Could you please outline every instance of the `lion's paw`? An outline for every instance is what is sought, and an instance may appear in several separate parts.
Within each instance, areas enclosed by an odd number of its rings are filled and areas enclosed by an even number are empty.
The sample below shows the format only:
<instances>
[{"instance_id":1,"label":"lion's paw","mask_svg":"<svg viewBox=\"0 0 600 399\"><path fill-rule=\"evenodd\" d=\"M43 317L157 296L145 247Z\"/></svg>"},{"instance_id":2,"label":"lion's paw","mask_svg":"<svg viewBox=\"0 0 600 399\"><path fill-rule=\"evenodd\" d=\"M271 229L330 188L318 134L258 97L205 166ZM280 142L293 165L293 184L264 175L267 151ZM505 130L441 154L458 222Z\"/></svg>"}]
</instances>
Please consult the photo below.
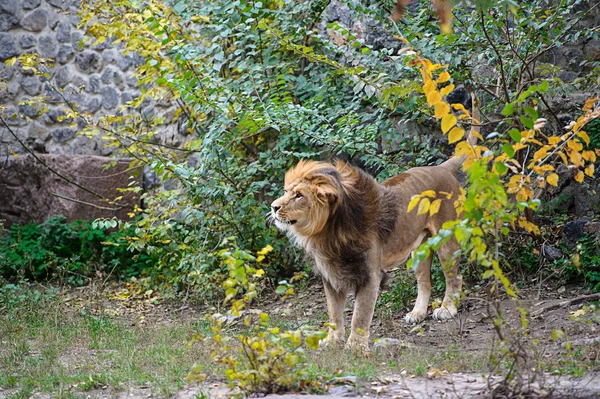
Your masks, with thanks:
<instances>
[{"instance_id":1,"label":"lion's paw","mask_svg":"<svg viewBox=\"0 0 600 399\"><path fill-rule=\"evenodd\" d=\"M345 349L348 349L362 352L367 353L369 349L369 339L368 335L360 335L351 333L351 334L345 346Z\"/></svg>"},{"instance_id":2,"label":"lion's paw","mask_svg":"<svg viewBox=\"0 0 600 399\"><path fill-rule=\"evenodd\" d=\"M447 306L443 305L433 311L433 319L441 321L445 320L449 320L455 317L458 313L456 308L452 306Z\"/></svg>"},{"instance_id":3,"label":"lion's paw","mask_svg":"<svg viewBox=\"0 0 600 399\"><path fill-rule=\"evenodd\" d=\"M415 324L419 323L425 319L427 314L425 313L427 312L418 312L413 310L406 315L404 319L406 324Z\"/></svg>"},{"instance_id":4,"label":"lion's paw","mask_svg":"<svg viewBox=\"0 0 600 399\"><path fill-rule=\"evenodd\" d=\"M331 347L341 347L344 343L344 338L331 334L329 334L326 338L320 341L319 346L320 348Z\"/></svg>"}]
</instances>

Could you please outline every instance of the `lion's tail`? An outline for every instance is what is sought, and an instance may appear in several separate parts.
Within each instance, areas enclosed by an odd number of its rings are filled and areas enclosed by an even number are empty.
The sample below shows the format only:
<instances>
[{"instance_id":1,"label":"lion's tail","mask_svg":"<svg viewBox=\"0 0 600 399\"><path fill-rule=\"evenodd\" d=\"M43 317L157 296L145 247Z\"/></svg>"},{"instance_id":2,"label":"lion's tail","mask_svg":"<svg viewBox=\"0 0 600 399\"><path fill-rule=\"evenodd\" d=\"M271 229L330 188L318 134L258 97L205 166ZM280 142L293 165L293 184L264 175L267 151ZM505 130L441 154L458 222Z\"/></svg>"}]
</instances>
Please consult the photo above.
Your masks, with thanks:
<instances>
[{"instance_id":1,"label":"lion's tail","mask_svg":"<svg viewBox=\"0 0 600 399\"><path fill-rule=\"evenodd\" d=\"M477 142L477 137L480 131L480 112L478 100L477 96L472 92L472 118L476 123L472 128L467 139L468 145L474 146ZM453 174L456 174L462 166L467 157L465 154L459 157L453 157L438 166L444 168L449 171Z\"/></svg>"}]
</instances>

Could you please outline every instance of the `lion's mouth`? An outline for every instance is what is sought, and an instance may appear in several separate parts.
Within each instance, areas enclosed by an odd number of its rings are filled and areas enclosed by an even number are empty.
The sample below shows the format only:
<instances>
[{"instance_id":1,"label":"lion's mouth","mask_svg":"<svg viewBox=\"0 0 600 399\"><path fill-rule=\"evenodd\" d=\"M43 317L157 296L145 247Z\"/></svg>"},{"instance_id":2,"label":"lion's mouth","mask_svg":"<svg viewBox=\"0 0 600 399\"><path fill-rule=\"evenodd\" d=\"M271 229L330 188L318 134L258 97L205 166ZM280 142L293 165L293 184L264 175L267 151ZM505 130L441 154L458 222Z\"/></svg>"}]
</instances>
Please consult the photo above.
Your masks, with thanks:
<instances>
[{"instance_id":1,"label":"lion's mouth","mask_svg":"<svg viewBox=\"0 0 600 399\"><path fill-rule=\"evenodd\" d=\"M297 220L285 220L278 218L276 220L281 223L284 224L289 225L293 225L297 223Z\"/></svg>"}]
</instances>

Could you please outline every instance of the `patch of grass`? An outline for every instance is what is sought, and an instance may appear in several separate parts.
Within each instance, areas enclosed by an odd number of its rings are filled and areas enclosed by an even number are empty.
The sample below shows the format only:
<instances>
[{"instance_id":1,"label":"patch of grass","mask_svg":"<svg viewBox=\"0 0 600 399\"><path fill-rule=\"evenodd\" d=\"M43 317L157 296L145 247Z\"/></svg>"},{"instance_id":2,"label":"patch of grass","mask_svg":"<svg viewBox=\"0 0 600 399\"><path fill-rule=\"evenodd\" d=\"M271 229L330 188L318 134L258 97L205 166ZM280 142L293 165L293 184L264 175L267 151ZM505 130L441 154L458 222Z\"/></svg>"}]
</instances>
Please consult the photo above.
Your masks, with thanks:
<instances>
[{"instance_id":1,"label":"patch of grass","mask_svg":"<svg viewBox=\"0 0 600 399\"><path fill-rule=\"evenodd\" d=\"M210 363L207 349L201 340L192 341L192 337L207 332L206 327L203 323L179 320L174 322L143 327L128 321L86 311L74 314L66 312L60 298L55 295L29 295L21 291L27 291L26 287L0 291L0 308L8 302L7 294L22 296L20 301L4 307L0 317L0 387L10 389L14 398L29 397L36 392L51 392L61 397L106 387L118 390L143 385L150 386L153 394L167 396L183 386L190 368L195 362L205 364L205 369L210 372Z\"/></svg>"}]
</instances>

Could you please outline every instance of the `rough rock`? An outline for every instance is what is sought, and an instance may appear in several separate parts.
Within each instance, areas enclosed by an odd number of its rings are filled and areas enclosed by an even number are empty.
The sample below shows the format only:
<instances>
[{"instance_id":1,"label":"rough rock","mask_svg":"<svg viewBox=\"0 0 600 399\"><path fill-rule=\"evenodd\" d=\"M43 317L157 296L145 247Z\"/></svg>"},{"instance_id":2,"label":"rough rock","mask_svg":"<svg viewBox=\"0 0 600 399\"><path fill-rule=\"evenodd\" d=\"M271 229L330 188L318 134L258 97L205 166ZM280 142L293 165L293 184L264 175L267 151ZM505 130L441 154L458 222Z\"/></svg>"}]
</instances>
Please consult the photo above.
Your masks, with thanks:
<instances>
[{"instance_id":1,"label":"rough rock","mask_svg":"<svg viewBox=\"0 0 600 399\"><path fill-rule=\"evenodd\" d=\"M546 259L550 261L554 261L559 259L563 257L563 255L562 251L558 248L551 246L546 245L542 245L541 248L541 253Z\"/></svg>"},{"instance_id":2,"label":"rough rock","mask_svg":"<svg viewBox=\"0 0 600 399\"><path fill-rule=\"evenodd\" d=\"M585 45L584 50L583 49L585 55L592 60L596 61L600 61L600 39L592 39Z\"/></svg>"},{"instance_id":3,"label":"rough rock","mask_svg":"<svg viewBox=\"0 0 600 399\"><path fill-rule=\"evenodd\" d=\"M66 43L71 41L71 25L69 21L68 20L64 20L60 22L59 22L56 33L56 37L58 41L62 43Z\"/></svg>"},{"instance_id":4,"label":"rough rock","mask_svg":"<svg viewBox=\"0 0 600 399\"><path fill-rule=\"evenodd\" d=\"M76 133L75 129L69 128L56 128L58 129L53 129L50 133L53 138L55 142L61 143L66 141L74 137Z\"/></svg>"},{"instance_id":5,"label":"rough rock","mask_svg":"<svg viewBox=\"0 0 600 399\"><path fill-rule=\"evenodd\" d=\"M101 80L99 76L94 75L89 78L86 88L87 91L93 93L100 93L101 84Z\"/></svg>"},{"instance_id":6,"label":"rough rock","mask_svg":"<svg viewBox=\"0 0 600 399\"><path fill-rule=\"evenodd\" d=\"M37 44L37 39L34 35L27 33L21 36L19 40L19 43L22 49L28 49L36 46Z\"/></svg>"},{"instance_id":7,"label":"rough rock","mask_svg":"<svg viewBox=\"0 0 600 399\"><path fill-rule=\"evenodd\" d=\"M19 0L2 0L0 3L0 31L8 31L19 23L21 16L19 4Z\"/></svg>"},{"instance_id":8,"label":"rough rock","mask_svg":"<svg viewBox=\"0 0 600 399\"><path fill-rule=\"evenodd\" d=\"M73 59L74 55L74 51L72 46L68 44L64 44L59 47L57 57L57 61L61 64L65 64L69 62Z\"/></svg>"},{"instance_id":9,"label":"rough rock","mask_svg":"<svg viewBox=\"0 0 600 399\"><path fill-rule=\"evenodd\" d=\"M41 0L23 0L23 5L22 5L24 9L29 10L37 8L41 3Z\"/></svg>"},{"instance_id":10,"label":"rough rock","mask_svg":"<svg viewBox=\"0 0 600 399\"><path fill-rule=\"evenodd\" d=\"M471 110L472 106L472 101L471 96L464 86L458 87L450 93L449 93L447 97L447 101L451 104L462 104L467 110Z\"/></svg>"},{"instance_id":11,"label":"rough rock","mask_svg":"<svg viewBox=\"0 0 600 399\"><path fill-rule=\"evenodd\" d=\"M40 110L38 110L38 108L27 103L23 103L18 105L18 109L21 114L31 118L35 118L39 116L40 114Z\"/></svg>"},{"instance_id":12,"label":"rough rock","mask_svg":"<svg viewBox=\"0 0 600 399\"><path fill-rule=\"evenodd\" d=\"M20 54L20 52L17 46L15 38L12 34L6 33L0 33L0 61L4 61Z\"/></svg>"},{"instance_id":13,"label":"rough rock","mask_svg":"<svg viewBox=\"0 0 600 399\"><path fill-rule=\"evenodd\" d=\"M48 130L45 126L41 124L36 122L32 122L29 127L28 132L28 137L36 140L40 140L41 142L45 142L50 136L50 134Z\"/></svg>"},{"instance_id":14,"label":"rough rock","mask_svg":"<svg viewBox=\"0 0 600 399\"><path fill-rule=\"evenodd\" d=\"M20 24L23 29L34 32L39 32L43 30L48 24L48 12L43 9L36 9L28 14L21 20Z\"/></svg>"},{"instance_id":15,"label":"rough rock","mask_svg":"<svg viewBox=\"0 0 600 399\"><path fill-rule=\"evenodd\" d=\"M107 86L101 90L103 101L103 105L105 109L112 109L118 106L119 102L119 94L113 87Z\"/></svg>"},{"instance_id":16,"label":"rough rock","mask_svg":"<svg viewBox=\"0 0 600 399\"><path fill-rule=\"evenodd\" d=\"M67 66L60 68L56 70L54 77L54 80L57 86L61 88L65 87L69 82L71 78L71 75Z\"/></svg>"},{"instance_id":17,"label":"rough rock","mask_svg":"<svg viewBox=\"0 0 600 399\"><path fill-rule=\"evenodd\" d=\"M567 222L563 229L563 234L565 241L566 245L570 248L576 245L577 240L584 234L584 226L589 220L588 218L584 218L579 220Z\"/></svg>"},{"instance_id":18,"label":"rough rock","mask_svg":"<svg viewBox=\"0 0 600 399\"><path fill-rule=\"evenodd\" d=\"M75 31L71 33L71 43L74 49L81 49L79 42L81 42L82 41L84 37L82 33L78 31ZM84 47L86 47L88 43L84 43Z\"/></svg>"},{"instance_id":19,"label":"rough rock","mask_svg":"<svg viewBox=\"0 0 600 399\"><path fill-rule=\"evenodd\" d=\"M46 0L47 3L54 7L58 8L62 10L66 10L70 7L73 2L72 0Z\"/></svg>"},{"instance_id":20,"label":"rough rock","mask_svg":"<svg viewBox=\"0 0 600 399\"><path fill-rule=\"evenodd\" d=\"M47 82L43 84L43 92L46 97L46 102L53 104L59 103L63 102L63 99L57 91Z\"/></svg>"},{"instance_id":21,"label":"rough rock","mask_svg":"<svg viewBox=\"0 0 600 399\"><path fill-rule=\"evenodd\" d=\"M356 397L357 395L357 390L355 387L346 385L340 385L342 386L337 386L333 387L328 391L328 395L331 395L341 397Z\"/></svg>"},{"instance_id":22,"label":"rough rock","mask_svg":"<svg viewBox=\"0 0 600 399\"><path fill-rule=\"evenodd\" d=\"M600 222L589 222L585 224L584 228L584 232L587 233L591 233L596 234L600 233Z\"/></svg>"},{"instance_id":23,"label":"rough rock","mask_svg":"<svg viewBox=\"0 0 600 399\"><path fill-rule=\"evenodd\" d=\"M84 111L88 112L93 114L94 113L100 109L102 105L102 102L100 98L96 97L92 97L91 99L90 97L84 107Z\"/></svg>"},{"instance_id":24,"label":"rough rock","mask_svg":"<svg viewBox=\"0 0 600 399\"><path fill-rule=\"evenodd\" d=\"M41 82L39 77L35 76L19 75L17 81L20 85L23 90L30 96L34 96L40 93Z\"/></svg>"},{"instance_id":25,"label":"rough rock","mask_svg":"<svg viewBox=\"0 0 600 399\"><path fill-rule=\"evenodd\" d=\"M30 155L13 158L0 171L0 210L0 219L4 219L9 226L13 223L24 224L28 222L40 223L55 215L64 215L71 221L78 219L91 219L116 216L120 219L128 219L127 212L130 212L134 204L139 204L139 200L127 193L121 202L128 205L121 208L101 202L97 197L67 182L42 165ZM123 194L116 189L129 186L131 171L125 171L129 166L130 160L90 156L37 155L46 163L60 173L108 198L114 198ZM104 171L103 168L111 161L117 161L117 165ZM57 197L53 194L81 201L75 202ZM97 208L83 203L91 203L111 210Z\"/></svg>"},{"instance_id":26,"label":"rough rock","mask_svg":"<svg viewBox=\"0 0 600 399\"><path fill-rule=\"evenodd\" d=\"M47 58L55 58L58 53L58 43L56 39L53 35L48 34L46 35L42 35L39 39L39 53L42 57Z\"/></svg>"},{"instance_id":27,"label":"rough rock","mask_svg":"<svg viewBox=\"0 0 600 399\"><path fill-rule=\"evenodd\" d=\"M388 49L395 53L402 47L403 43L393 37L381 23L372 20L366 22L364 25L364 36L365 44L372 47L375 50Z\"/></svg>"},{"instance_id":28,"label":"rough rock","mask_svg":"<svg viewBox=\"0 0 600 399\"><path fill-rule=\"evenodd\" d=\"M14 74L16 68L14 66L10 67L8 66L4 63L0 63L0 79L2 79L6 81L10 81L13 78Z\"/></svg>"},{"instance_id":29,"label":"rough rock","mask_svg":"<svg viewBox=\"0 0 600 399\"><path fill-rule=\"evenodd\" d=\"M77 54L75 58L75 63L77 67L81 72L88 73L100 72L103 66L103 62L101 56L95 52L86 50L81 53Z\"/></svg>"}]
</instances>

